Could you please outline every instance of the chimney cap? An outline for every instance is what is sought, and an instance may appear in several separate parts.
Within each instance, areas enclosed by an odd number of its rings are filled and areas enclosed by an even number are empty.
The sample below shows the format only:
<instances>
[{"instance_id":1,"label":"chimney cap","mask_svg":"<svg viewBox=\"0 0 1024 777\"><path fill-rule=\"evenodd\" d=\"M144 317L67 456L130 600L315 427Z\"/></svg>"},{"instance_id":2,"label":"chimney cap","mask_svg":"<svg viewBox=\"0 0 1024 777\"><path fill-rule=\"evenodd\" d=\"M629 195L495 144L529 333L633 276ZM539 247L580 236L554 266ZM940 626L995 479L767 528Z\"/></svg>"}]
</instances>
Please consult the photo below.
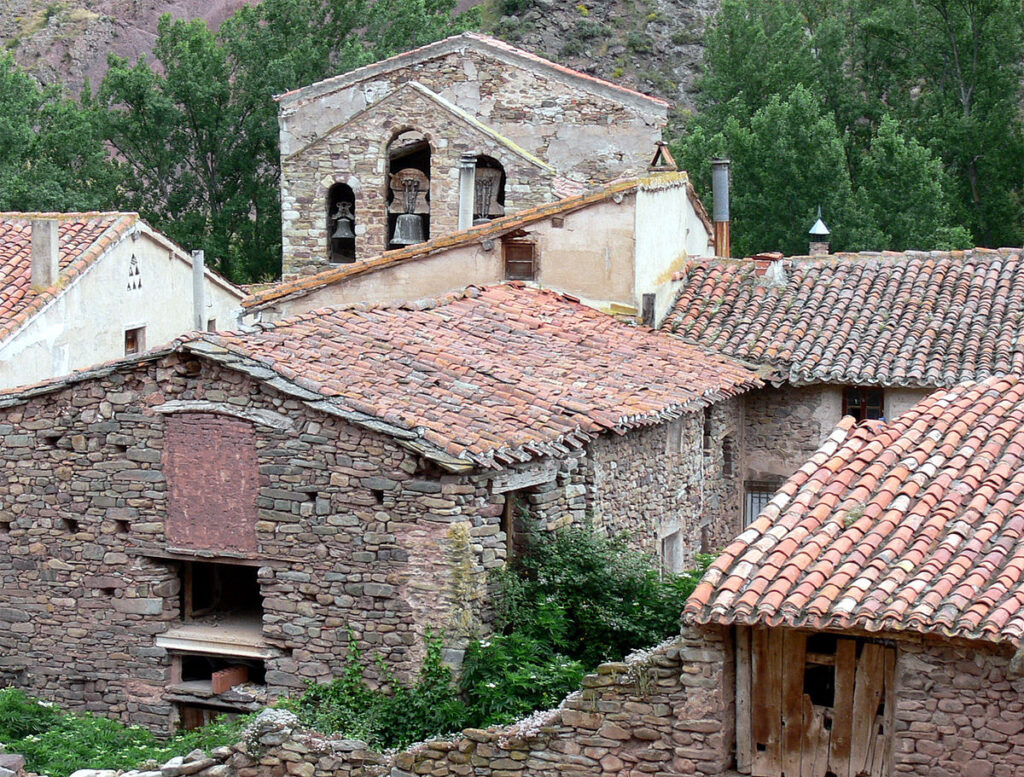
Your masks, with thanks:
<instances>
[{"instance_id":1,"label":"chimney cap","mask_svg":"<svg viewBox=\"0 0 1024 777\"><path fill-rule=\"evenodd\" d=\"M810 229L809 231L809 235L817 237L822 237L830 235L830 231L822 220L821 213L821 207L818 205L817 219Z\"/></svg>"}]
</instances>

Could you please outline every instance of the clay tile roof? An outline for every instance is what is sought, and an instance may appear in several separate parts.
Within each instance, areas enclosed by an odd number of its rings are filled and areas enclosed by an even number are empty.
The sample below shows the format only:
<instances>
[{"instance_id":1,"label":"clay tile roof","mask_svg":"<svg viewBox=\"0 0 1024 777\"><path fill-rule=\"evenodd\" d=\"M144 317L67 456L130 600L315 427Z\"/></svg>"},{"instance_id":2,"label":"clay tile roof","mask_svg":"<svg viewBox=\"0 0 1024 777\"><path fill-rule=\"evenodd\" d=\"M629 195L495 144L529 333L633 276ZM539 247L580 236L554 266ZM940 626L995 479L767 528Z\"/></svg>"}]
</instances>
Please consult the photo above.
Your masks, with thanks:
<instances>
[{"instance_id":1,"label":"clay tile roof","mask_svg":"<svg viewBox=\"0 0 1024 777\"><path fill-rule=\"evenodd\" d=\"M399 441L453 467L495 466L577 448L596 434L658 423L759 384L755 374L728 359L659 332L623 323L565 296L512 283L484 288L473 287L438 301L325 309L264 325L252 333L203 333L183 346L228 363L235 359L247 362L246 369L273 373L311 393L320 408L396 437Z\"/></svg>"},{"instance_id":2,"label":"clay tile roof","mask_svg":"<svg viewBox=\"0 0 1024 777\"><path fill-rule=\"evenodd\" d=\"M642 178L622 179L596 189L521 210L486 223L401 249L391 250L367 259L330 268L315 274L265 287L252 287L250 295L241 302L244 309L259 309L282 299L302 296L318 289L372 272L428 257L436 253L467 244L488 239L494 239L535 222L581 209L594 204L642 190L654 190L681 186L685 187L691 203L710 234L712 230L704 208L694 191L686 172L655 173Z\"/></svg>"},{"instance_id":3,"label":"clay tile roof","mask_svg":"<svg viewBox=\"0 0 1024 777\"><path fill-rule=\"evenodd\" d=\"M136 223L138 216L133 213L28 213L0 212L0 341L7 339L48 303L61 294L64 288L103 254ZM60 279L58 283L46 289L33 288L31 281L31 232L30 221L35 218L58 219Z\"/></svg>"},{"instance_id":4,"label":"clay tile roof","mask_svg":"<svg viewBox=\"0 0 1024 777\"><path fill-rule=\"evenodd\" d=\"M866 254L838 254L820 258L796 257L776 263L766 260L727 260L693 261L678 277L683 282L679 295L663 326L688 340L746 361L771 365L795 385L821 382L910 387L948 387L962 381L1024 371L1024 260L1020 249L974 249L970 251Z\"/></svg>"},{"instance_id":5,"label":"clay tile roof","mask_svg":"<svg viewBox=\"0 0 1024 777\"><path fill-rule=\"evenodd\" d=\"M699 623L784 625L801 628L920 632L1020 645L1024 634L1024 378L1008 375L939 390L891 422L856 425L847 417L806 465L790 478L760 515L716 560L685 606L685 618Z\"/></svg>"}]
</instances>

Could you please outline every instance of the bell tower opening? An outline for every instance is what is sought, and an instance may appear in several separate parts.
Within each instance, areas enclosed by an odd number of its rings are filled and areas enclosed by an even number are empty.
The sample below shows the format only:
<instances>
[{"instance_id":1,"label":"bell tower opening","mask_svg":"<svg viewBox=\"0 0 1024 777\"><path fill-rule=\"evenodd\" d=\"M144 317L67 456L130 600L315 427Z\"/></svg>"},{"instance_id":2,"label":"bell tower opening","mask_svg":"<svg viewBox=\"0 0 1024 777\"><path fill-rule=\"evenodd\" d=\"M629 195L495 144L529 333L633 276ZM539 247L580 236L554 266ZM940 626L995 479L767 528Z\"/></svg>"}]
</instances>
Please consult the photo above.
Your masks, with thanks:
<instances>
[{"instance_id":1,"label":"bell tower opening","mask_svg":"<svg viewBox=\"0 0 1024 777\"><path fill-rule=\"evenodd\" d=\"M387 249L400 248L428 240L430 235L430 177L431 151L428 139L420 132L409 129L398 133L388 145L387 153L388 167L387 207L388 214Z\"/></svg>"},{"instance_id":2,"label":"bell tower opening","mask_svg":"<svg viewBox=\"0 0 1024 777\"><path fill-rule=\"evenodd\" d=\"M475 172L475 191L473 221L474 225L485 223L493 219L505 215L505 192L506 178L504 169L500 162L488 156L477 156Z\"/></svg>"},{"instance_id":3,"label":"bell tower opening","mask_svg":"<svg viewBox=\"0 0 1024 777\"><path fill-rule=\"evenodd\" d=\"M351 263L356 260L355 237L355 196L351 187L343 183L336 183L329 188L327 200L328 257L331 263Z\"/></svg>"}]
</instances>

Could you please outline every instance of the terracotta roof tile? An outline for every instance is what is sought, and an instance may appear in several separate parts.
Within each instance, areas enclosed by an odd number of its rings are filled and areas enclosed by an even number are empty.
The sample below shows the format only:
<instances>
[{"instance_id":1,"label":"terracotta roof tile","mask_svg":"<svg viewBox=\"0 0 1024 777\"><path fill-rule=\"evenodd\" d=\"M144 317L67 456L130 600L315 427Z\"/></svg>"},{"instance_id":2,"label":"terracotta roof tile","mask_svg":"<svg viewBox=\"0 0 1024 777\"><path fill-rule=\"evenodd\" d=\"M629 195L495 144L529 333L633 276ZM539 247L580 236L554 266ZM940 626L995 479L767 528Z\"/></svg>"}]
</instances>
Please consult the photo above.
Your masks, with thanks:
<instances>
[{"instance_id":1,"label":"terracotta roof tile","mask_svg":"<svg viewBox=\"0 0 1024 777\"><path fill-rule=\"evenodd\" d=\"M796 257L781 262L784 278L765 271L769 263L761 260L697 260L679 275L683 286L664 326L691 341L743 360L774 366L783 377L794 384L833 382L866 385L937 387L994 375L1024 372L1024 258L1020 249L975 249L971 251L867 254L838 254L820 258Z\"/></svg>"},{"instance_id":2,"label":"terracotta roof tile","mask_svg":"<svg viewBox=\"0 0 1024 777\"><path fill-rule=\"evenodd\" d=\"M1020 645L1024 629L1024 381L1019 376L995 377L936 392L888 424L841 424L808 464L788 481L754 523L721 554L687 603L684 617L696 622L786 625L818 629L856 628L871 631L914 631Z\"/></svg>"},{"instance_id":3,"label":"terracotta roof tile","mask_svg":"<svg viewBox=\"0 0 1024 777\"><path fill-rule=\"evenodd\" d=\"M418 435L426 442L471 465L492 466L556 450L551 446L576 447L595 434L655 423L759 384L755 374L730 360L662 333L622 323L557 293L508 284L484 288L470 287L463 293L435 302L325 309L260 326L255 333L206 333L184 343L184 347L218 347L282 375L337 407Z\"/></svg>"},{"instance_id":4,"label":"terracotta roof tile","mask_svg":"<svg viewBox=\"0 0 1024 777\"><path fill-rule=\"evenodd\" d=\"M0 212L0 341L4 340L20 328L47 303L58 296L69 281L78 276L136 222L138 217L133 213L24 213ZM31 230L30 221L34 218L52 218L58 220L60 277L58 283L46 289L33 288L31 281Z\"/></svg>"}]
</instances>

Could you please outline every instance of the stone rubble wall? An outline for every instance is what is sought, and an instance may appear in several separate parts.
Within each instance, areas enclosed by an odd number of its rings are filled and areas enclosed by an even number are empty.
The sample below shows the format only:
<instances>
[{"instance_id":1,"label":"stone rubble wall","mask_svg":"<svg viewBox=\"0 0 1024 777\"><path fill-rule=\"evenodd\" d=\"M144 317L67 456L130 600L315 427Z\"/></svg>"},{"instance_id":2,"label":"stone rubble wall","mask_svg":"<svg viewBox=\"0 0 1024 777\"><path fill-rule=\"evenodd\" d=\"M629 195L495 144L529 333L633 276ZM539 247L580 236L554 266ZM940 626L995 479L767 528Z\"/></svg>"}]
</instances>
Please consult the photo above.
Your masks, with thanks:
<instances>
[{"instance_id":1,"label":"stone rubble wall","mask_svg":"<svg viewBox=\"0 0 1024 777\"><path fill-rule=\"evenodd\" d=\"M416 670L422 657L422 633L429 626L444 634L453 659L470 638L488 633L491 619L486 574L506 562L502 521L507 495L497 484L539 467L544 476L519 491L536 522L548 530L583 521L595 508L590 494L627 488L622 476L605 483L595 478L588 449L506 470L455 475L441 472L383 435L356 428L242 373L199 359L174 354L132 366L0 409L0 684L15 685L73 710L96 712L166 732L178 714L166 687L174 682L173 655L155 641L183 620L179 565L189 559L255 565L263 607L262 638L278 654L265 660L269 697L303 689L305 681L325 682L343 673L350 629L361 651L382 656L402 680ZM165 470L165 414L155 410L169 402L205 402L212 419L222 411L235 429L238 414L276 419L275 424L253 423L259 487L251 526L256 550L241 543L225 549L178 547L167 539L168 477L202 478L204 439L196 438L196 472ZM615 528L637 526L646 500L668 506L690 471L684 468L662 483L632 482L632 497L602 506L602 521ZM603 461L617 457L626 472L657 438L656 429L601 440Z\"/></svg>"},{"instance_id":2,"label":"stone rubble wall","mask_svg":"<svg viewBox=\"0 0 1024 777\"><path fill-rule=\"evenodd\" d=\"M1010 670L1011 654L975 644L914 643L900 641L897 661L895 698L896 703L892 774L896 777L915 775L934 777L1006 777L1024 774L1024 681Z\"/></svg>"},{"instance_id":3,"label":"stone rubble wall","mask_svg":"<svg viewBox=\"0 0 1024 777\"><path fill-rule=\"evenodd\" d=\"M308 777L466 777L473 774L495 777L564 777L567 773L654 777L672 775L719 775L727 767L732 746L730 641L726 634L715 631L685 631L682 636L620 663L604 664L583 680L582 689L568 697L558 709L534 715L512 726L466 730L452 739L429 741L390 755L370 752L363 742L328 738L297 728L295 716L283 711L266 709L251 726L243 742L204 754L199 750L147 771L112 772L81 770L70 777Z\"/></svg>"}]
</instances>

